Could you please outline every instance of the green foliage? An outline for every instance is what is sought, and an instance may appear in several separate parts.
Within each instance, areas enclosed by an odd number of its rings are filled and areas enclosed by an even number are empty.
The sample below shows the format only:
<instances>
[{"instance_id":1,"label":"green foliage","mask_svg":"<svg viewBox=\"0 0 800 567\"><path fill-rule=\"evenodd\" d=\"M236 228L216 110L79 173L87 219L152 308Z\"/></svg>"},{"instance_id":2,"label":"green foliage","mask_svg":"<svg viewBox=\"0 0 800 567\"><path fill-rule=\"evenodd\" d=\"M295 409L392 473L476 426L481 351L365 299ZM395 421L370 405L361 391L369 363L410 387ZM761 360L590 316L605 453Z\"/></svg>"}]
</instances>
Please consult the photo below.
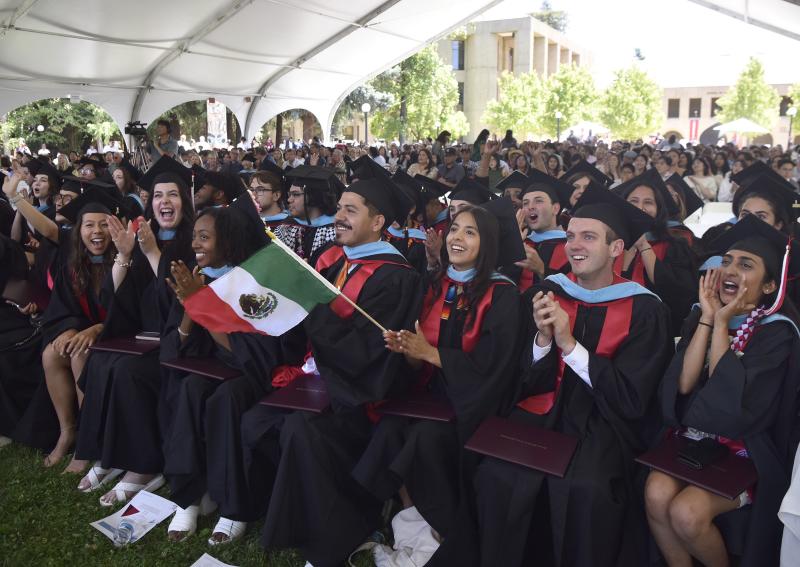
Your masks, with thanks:
<instances>
[{"instance_id":1,"label":"green foliage","mask_svg":"<svg viewBox=\"0 0 800 567\"><path fill-rule=\"evenodd\" d=\"M792 103L791 105L800 110L800 83L796 83L791 86L787 94L787 96L791 99Z\"/></svg>"},{"instance_id":2,"label":"green foliage","mask_svg":"<svg viewBox=\"0 0 800 567\"><path fill-rule=\"evenodd\" d=\"M603 95L599 117L602 123L607 126L615 137L623 139L634 140L655 132L659 127L663 119L662 100L662 93L660 87L643 71L635 67L616 71L614 80Z\"/></svg>"},{"instance_id":3,"label":"green foliage","mask_svg":"<svg viewBox=\"0 0 800 567\"><path fill-rule=\"evenodd\" d=\"M470 125L466 116L463 111L457 111L449 115L442 126L442 130L446 130L450 132L454 140L466 135L469 133Z\"/></svg>"},{"instance_id":4,"label":"green foliage","mask_svg":"<svg viewBox=\"0 0 800 567\"><path fill-rule=\"evenodd\" d=\"M536 73L529 73L513 74L506 71L498 79L498 89L500 93L500 99L488 101L482 120L496 133L511 129L519 135L536 134L541 132L540 118L543 111L546 92L545 85Z\"/></svg>"},{"instance_id":5,"label":"green foliage","mask_svg":"<svg viewBox=\"0 0 800 567\"><path fill-rule=\"evenodd\" d=\"M265 553L260 544L261 522L251 524L242 540L233 544L211 548L206 543L219 514L199 518L198 532L183 543L170 543L167 538L167 520L155 527L142 539L129 547L116 549L106 537L88 524L110 514L112 510L100 507L98 499L102 492L84 494L77 491L78 475L60 474L66 463L47 469L42 466L42 456L33 450L17 445L10 445L0 450L0 566L22 566L61 567L66 565L88 567L189 566L205 552L226 563L243 567L302 567L304 561L292 549ZM359 567L366 567L374 564L369 553L360 553L354 563ZM163 487L157 494L169 498L169 490Z\"/></svg>"},{"instance_id":6,"label":"green foliage","mask_svg":"<svg viewBox=\"0 0 800 567\"><path fill-rule=\"evenodd\" d=\"M544 88L546 92L542 115L539 123L543 131L555 137L557 130L556 112L560 111L562 115L560 124L562 129L581 121L595 119L596 105L599 99L599 94L594 84L593 78L586 68L571 64L560 66L558 71L547 78Z\"/></svg>"},{"instance_id":7,"label":"green foliage","mask_svg":"<svg viewBox=\"0 0 800 567\"><path fill-rule=\"evenodd\" d=\"M543 0L540 11L531 14L534 18L545 23L555 29L562 32L566 31L568 23L568 17L566 12L552 10L551 3L547 0Z\"/></svg>"},{"instance_id":8,"label":"green foliage","mask_svg":"<svg viewBox=\"0 0 800 567\"><path fill-rule=\"evenodd\" d=\"M148 132L151 138L155 138L155 126L158 120L164 120L173 121L173 118L178 120L180 127L180 135L186 135L187 139L193 139L197 140L201 136L207 136L207 100L201 100L191 101L178 105L160 115L149 123L148 128Z\"/></svg>"},{"instance_id":9,"label":"green foliage","mask_svg":"<svg viewBox=\"0 0 800 567\"><path fill-rule=\"evenodd\" d=\"M765 81L763 66L757 59L751 58L735 83L717 102L721 109L717 116L721 122L729 122L741 118L747 118L767 129L771 128L777 118L780 98L778 92Z\"/></svg>"},{"instance_id":10,"label":"green foliage","mask_svg":"<svg viewBox=\"0 0 800 567\"><path fill-rule=\"evenodd\" d=\"M376 112L371 120L370 129L380 138L392 139L393 137L420 139L427 137L435 137L454 112L458 99L458 86L449 66L442 63L434 45L430 45L419 52L403 61L398 65L374 79L371 84L376 90L391 95L392 102L385 110Z\"/></svg>"},{"instance_id":11,"label":"green foliage","mask_svg":"<svg viewBox=\"0 0 800 567\"><path fill-rule=\"evenodd\" d=\"M105 111L93 104L82 101L74 104L68 99L55 99L40 100L18 108L8 113L0 130L0 141L3 145L2 151L11 152L23 138L34 154L44 142L51 152L59 151L82 150L96 142L106 143L112 139L121 140L122 136L113 120ZM39 124L45 128L43 132L36 131Z\"/></svg>"},{"instance_id":12,"label":"green foliage","mask_svg":"<svg viewBox=\"0 0 800 567\"><path fill-rule=\"evenodd\" d=\"M355 89L343 100L335 114L332 125L332 132L334 136L339 136L343 126L357 115L362 113L361 108L362 104L366 102L370 104L372 113L384 111L394 102L393 96L389 93L377 90L370 82Z\"/></svg>"}]
</instances>

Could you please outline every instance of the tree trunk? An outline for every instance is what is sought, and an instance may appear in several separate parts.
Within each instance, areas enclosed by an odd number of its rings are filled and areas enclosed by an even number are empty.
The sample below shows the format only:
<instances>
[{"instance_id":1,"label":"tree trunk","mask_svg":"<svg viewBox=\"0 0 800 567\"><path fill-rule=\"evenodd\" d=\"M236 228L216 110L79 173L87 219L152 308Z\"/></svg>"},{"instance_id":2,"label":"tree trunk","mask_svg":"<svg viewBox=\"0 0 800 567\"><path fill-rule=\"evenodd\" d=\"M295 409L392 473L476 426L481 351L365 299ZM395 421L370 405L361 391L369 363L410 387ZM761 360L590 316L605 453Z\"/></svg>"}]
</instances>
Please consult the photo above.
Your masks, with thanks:
<instances>
[{"instance_id":1,"label":"tree trunk","mask_svg":"<svg viewBox=\"0 0 800 567\"><path fill-rule=\"evenodd\" d=\"M303 133L303 137L304 143L311 139L314 135L314 125L315 119L314 115L309 112L304 112L302 115Z\"/></svg>"},{"instance_id":2,"label":"tree trunk","mask_svg":"<svg viewBox=\"0 0 800 567\"><path fill-rule=\"evenodd\" d=\"M276 119L275 145L280 146L283 140L283 114L277 114Z\"/></svg>"}]
</instances>

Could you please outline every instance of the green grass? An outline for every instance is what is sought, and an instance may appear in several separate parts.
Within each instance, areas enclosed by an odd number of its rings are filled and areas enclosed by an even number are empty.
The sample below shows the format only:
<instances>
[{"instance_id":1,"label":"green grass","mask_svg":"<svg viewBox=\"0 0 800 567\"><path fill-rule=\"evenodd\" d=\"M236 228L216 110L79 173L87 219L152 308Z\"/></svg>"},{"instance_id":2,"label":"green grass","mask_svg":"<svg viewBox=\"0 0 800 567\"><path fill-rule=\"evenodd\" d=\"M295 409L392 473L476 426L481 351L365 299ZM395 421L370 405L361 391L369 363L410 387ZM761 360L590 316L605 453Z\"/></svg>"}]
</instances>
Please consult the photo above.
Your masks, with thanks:
<instances>
[{"instance_id":1,"label":"green grass","mask_svg":"<svg viewBox=\"0 0 800 567\"><path fill-rule=\"evenodd\" d=\"M13 444L0 449L0 567L33 566L37 567L56 566L88 567L93 566L129 566L133 567L166 566L188 567L206 552L223 562L237 566L302 567L304 563L297 554L290 550L265 554L259 543L260 523L250 525L244 538L231 545L211 548L206 542L218 518L216 514L199 519L197 533L186 542L172 543L167 540L166 531L169 519L152 529L143 539L127 548L116 549L108 539L89 524L110 514L112 510L99 506L98 499L102 492L83 494L76 491L79 475L61 474L66 462L49 469L42 467L42 454L28 448ZM355 564L359 567L373 566L370 554L362 553ZM169 498L166 486L156 493Z\"/></svg>"}]
</instances>

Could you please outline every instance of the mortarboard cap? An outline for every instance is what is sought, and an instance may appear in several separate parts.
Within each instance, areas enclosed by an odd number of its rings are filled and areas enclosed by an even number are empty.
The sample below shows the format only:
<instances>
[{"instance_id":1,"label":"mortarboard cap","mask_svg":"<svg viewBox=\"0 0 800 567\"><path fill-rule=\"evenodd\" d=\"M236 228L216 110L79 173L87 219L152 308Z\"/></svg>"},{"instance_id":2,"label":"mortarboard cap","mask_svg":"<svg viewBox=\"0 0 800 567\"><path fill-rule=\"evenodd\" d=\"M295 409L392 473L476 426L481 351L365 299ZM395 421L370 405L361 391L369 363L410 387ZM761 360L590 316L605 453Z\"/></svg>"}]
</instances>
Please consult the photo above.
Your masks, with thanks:
<instances>
[{"instance_id":1,"label":"mortarboard cap","mask_svg":"<svg viewBox=\"0 0 800 567\"><path fill-rule=\"evenodd\" d=\"M192 183L193 179L192 170L186 167L171 157L164 155L157 160L138 181L138 185L143 189L151 193L153 189L154 182L157 176L161 174L171 173L182 179L188 188L192 191Z\"/></svg>"},{"instance_id":2,"label":"mortarboard cap","mask_svg":"<svg viewBox=\"0 0 800 567\"><path fill-rule=\"evenodd\" d=\"M762 195L782 209L790 220L798 218L793 206L800 197L794 190L793 186L770 170L754 178L748 179L747 184L739 188L733 197L732 208L734 215L739 217L741 206L748 197Z\"/></svg>"},{"instance_id":3,"label":"mortarboard cap","mask_svg":"<svg viewBox=\"0 0 800 567\"><path fill-rule=\"evenodd\" d=\"M656 220L607 189L595 183L590 183L576 204L575 211L572 218L591 218L601 221L614 231L624 242L625 249L629 249L641 236L652 228Z\"/></svg>"},{"instance_id":4,"label":"mortarboard cap","mask_svg":"<svg viewBox=\"0 0 800 567\"><path fill-rule=\"evenodd\" d=\"M423 204L424 204L432 200L437 200L445 195L451 188L424 175L416 174L413 179L419 182L422 187L421 193L420 193Z\"/></svg>"},{"instance_id":5,"label":"mortarboard cap","mask_svg":"<svg viewBox=\"0 0 800 567\"><path fill-rule=\"evenodd\" d=\"M686 215L687 217L699 209L703 207L703 202L681 176L674 172L670 177L665 180L664 183L682 196L686 211Z\"/></svg>"},{"instance_id":6,"label":"mortarboard cap","mask_svg":"<svg viewBox=\"0 0 800 567\"><path fill-rule=\"evenodd\" d=\"M560 203L562 209L566 209L570 208L570 199L575 189L572 185L567 184L559 179L540 171L532 168L529 172L529 184L523 191L522 195L532 191L543 191L549 194L552 201ZM549 191L545 190L545 187L550 187Z\"/></svg>"},{"instance_id":7,"label":"mortarboard cap","mask_svg":"<svg viewBox=\"0 0 800 567\"><path fill-rule=\"evenodd\" d=\"M337 199L345 189L344 185L338 177L334 169L326 167L320 166L301 165L285 173L288 182L290 180L292 185L301 186L312 191L320 194L327 193L335 194Z\"/></svg>"},{"instance_id":8,"label":"mortarboard cap","mask_svg":"<svg viewBox=\"0 0 800 567\"><path fill-rule=\"evenodd\" d=\"M588 175L592 180L601 185L607 187L613 184L614 180L606 175L598 169L594 165L590 164L584 160L581 160L566 171L562 177L568 184L572 184L574 180L582 175Z\"/></svg>"},{"instance_id":9,"label":"mortarboard cap","mask_svg":"<svg viewBox=\"0 0 800 567\"><path fill-rule=\"evenodd\" d=\"M78 163L80 166L91 165L97 167L104 168L108 165L100 159L96 159L91 156L84 156L79 159ZM93 156L99 156L99 154L93 154Z\"/></svg>"},{"instance_id":10,"label":"mortarboard cap","mask_svg":"<svg viewBox=\"0 0 800 567\"><path fill-rule=\"evenodd\" d=\"M93 184L88 184L83 193L61 208L58 213L72 223L77 221L80 211L86 206L93 203L99 204L104 206L114 215L121 218L124 217L130 220L136 215L125 202L116 188L112 190Z\"/></svg>"},{"instance_id":11,"label":"mortarboard cap","mask_svg":"<svg viewBox=\"0 0 800 567\"><path fill-rule=\"evenodd\" d=\"M496 188L502 193L507 188L516 188L525 189L530 182L529 177L519 171L514 171L496 184Z\"/></svg>"},{"instance_id":12,"label":"mortarboard cap","mask_svg":"<svg viewBox=\"0 0 800 567\"><path fill-rule=\"evenodd\" d=\"M764 262L768 275L777 280L780 276L785 250L788 240L788 236L780 232L754 215L747 215L731 228L718 237L709 244L709 249L713 254L723 255L730 250L734 249L755 254ZM800 273L800 245L792 239L788 276L793 277Z\"/></svg>"},{"instance_id":13,"label":"mortarboard cap","mask_svg":"<svg viewBox=\"0 0 800 567\"><path fill-rule=\"evenodd\" d=\"M205 185L209 185L215 189L223 192L229 204L246 190L239 178L230 173L207 171L202 173L202 186L198 181L196 175L195 180L195 187L201 187Z\"/></svg>"},{"instance_id":14,"label":"mortarboard cap","mask_svg":"<svg viewBox=\"0 0 800 567\"><path fill-rule=\"evenodd\" d=\"M369 179L360 179L347 187L344 191L356 193L361 196L387 218L385 228L396 221L403 226L409 213L414 206L414 200L404 192L387 176L382 176Z\"/></svg>"},{"instance_id":15,"label":"mortarboard cap","mask_svg":"<svg viewBox=\"0 0 800 567\"><path fill-rule=\"evenodd\" d=\"M452 190L449 196L450 201L456 200L465 201L478 206L483 204L497 197L496 195L485 186L474 180L465 176Z\"/></svg>"},{"instance_id":16,"label":"mortarboard cap","mask_svg":"<svg viewBox=\"0 0 800 567\"><path fill-rule=\"evenodd\" d=\"M623 198L627 200L628 195L640 186L646 186L660 194L666 208L667 214L671 217L679 212L679 207L670 194L659 173L654 169L648 170L617 186L611 191ZM652 170L655 174L650 173Z\"/></svg>"},{"instance_id":17,"label":"mortarboard cap","mask_svg":"<svg viewBox=\"0 0 800 567\"><path fill-rule=\"evenodd\" d=\"M385 168L381 166L370 157L365 155L360 157L349 164L349 166L352 172L352 178L360 180L369 179L381 176L386 177L390 177L390 173Z\"/></svg>"},{"instance_id":18,"label":"mortarboard cap","mask_svg":"<svg viewBox=\"0 0 800 567\"><path fill-rule=\"evenodd\" d=\"M120 164L120 167L124 169L128 174L134 182L139 183L138 182L142 176L142 173L140 169L134 166L127 160L123 160Z\"/></svg>"},{"instance_id":19,"label":"mortarboard cap","mask_svg":"<svg viewBox=\"0 0 800 567\"><path fill-rule=\"evenodd\" d=\"M259 166L259 170L271 172L280 177L283 182L284 179L285 171L270 159L266 158L261 161Z\"/></svg>"},{"instance_id":20,"label":"mortarboard cap","mask_svg":"<svg viewBox=\"0 0 800 567\"><path fill-rule=\"evenodd\" d=\"M230 202L229 207L231 209L237 210L236 214L240 214L246 221L248 225L248 234L262 246L266 245L270 240L265 230L265 224L259 215L250 193L245 191Z\"/></svg>"},{"instance_id":21,"label":"mortarboard cap","mask_svg":"<svg viewBox=\"0 0 800 567\"><path fill-rule=\"evenodd\" d=\"M751 165L734 174L732 173L730 177L731 182L736 183L738 186L743 187L747 185L751 182L765 173L772 170L770 167L760 160L755 160Z\"/></svg>"},{"instance_id":22,"label":"mortarboard cap","mask_svg":"<svg viewBox=\"0 0 800 567\"><path fill-rule=\"evenodd\" d=\"M506 197L491 200L480 206L494 215L498 222L498 252L497 267L511 266L516 262L524 260L526 256L525 248L520 235L519 225L516 219L516 210L510 198Z\"/></svg>"}]
</instances>

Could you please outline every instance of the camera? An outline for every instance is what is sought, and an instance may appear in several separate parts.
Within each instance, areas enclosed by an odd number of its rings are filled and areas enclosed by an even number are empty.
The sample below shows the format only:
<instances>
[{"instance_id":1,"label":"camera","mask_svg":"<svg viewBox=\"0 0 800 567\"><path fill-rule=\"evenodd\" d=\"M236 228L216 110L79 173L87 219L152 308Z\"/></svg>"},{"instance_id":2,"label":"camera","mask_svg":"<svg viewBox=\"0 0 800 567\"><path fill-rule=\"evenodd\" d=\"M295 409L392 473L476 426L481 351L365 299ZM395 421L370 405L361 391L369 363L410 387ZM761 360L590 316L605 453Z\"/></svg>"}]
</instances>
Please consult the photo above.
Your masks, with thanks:
<instances>
[{"instance_id":1,"label":"camera","mask_svg":"<svg viewBox=\"0 0 800 567\"><path fill-rule=\"evenodd\" d=\"M127 123L124 129L125 134L136 136L146 136L147 132L146 128L147 124L139 121L132 121Z\"/></svg>"}]
</instances>

